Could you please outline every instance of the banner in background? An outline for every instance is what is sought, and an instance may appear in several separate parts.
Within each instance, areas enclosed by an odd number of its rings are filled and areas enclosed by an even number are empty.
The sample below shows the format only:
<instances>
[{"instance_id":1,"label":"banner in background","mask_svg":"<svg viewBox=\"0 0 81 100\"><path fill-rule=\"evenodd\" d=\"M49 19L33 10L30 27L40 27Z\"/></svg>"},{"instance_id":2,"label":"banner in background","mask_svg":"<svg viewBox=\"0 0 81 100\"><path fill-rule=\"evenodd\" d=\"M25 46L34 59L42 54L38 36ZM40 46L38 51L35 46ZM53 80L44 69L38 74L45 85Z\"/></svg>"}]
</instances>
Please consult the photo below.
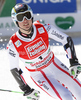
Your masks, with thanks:
<instances>
[{"instance_id":1,"label":"banner in background","mask_svg":"<svg viewBox=\"0 0 81 100\"><path fill-rule=\"evenodd\" d=\"M53 25L56 29L65 33L69 33L71 35L75 33L76 33L77 36L77 32L81 33L81 27L80 29L81 23L81 17L80 19L81 13L65 13L67 14L63 13L61 14L41 14L41 16L39 15L38 17L37 14L34 14L35 20L39 20L41 23L46 24L47 23ZM10 36L18 30L18 27L15 26L11 18L12 17L2 17L4 18L0 18L0 37L9 36Z\"/></svg>"},{"instance_id":2,"label":"banner in background","mask_svg":"<svg viewBox=\"0 0 81 100\"><path fill-rule=\"evenodd\" d=\"M11 16L11 11L12 7L14 7L16 3L26 3L30 5L35 15L37 13L43 14L52 13L65 13L76 12L77 11L76 4L77 6L76 0L0 0L0 17L6 17Z\"/></svg>"},{"instance_id":3,"label":"banner in background","mask_svg":"<svg viewBox=\"0 0 81 100\"><path fill-rule=\"evenodd\" d=\"M70 16L62 17L63 16L59 17L61 16L57 17L56 17L55 21L54 21L56 26L61 29L66 30L70 29L71 28L75 25L75 21L74 17Z\"/></svg>"},{"instance_id":4,"label":"banner in background","mask_svg":"<svg viewBox=\"0 0 81 100\"><path fill-rule=\"evenodd\" d=\"M72 12L76 12L77 8L76 9L77 4L76 6L76 0L16 0L16 3L21 3L21 2L29 4L33 10L34 13L65 13Z\"/></svg>"}]
</instances>

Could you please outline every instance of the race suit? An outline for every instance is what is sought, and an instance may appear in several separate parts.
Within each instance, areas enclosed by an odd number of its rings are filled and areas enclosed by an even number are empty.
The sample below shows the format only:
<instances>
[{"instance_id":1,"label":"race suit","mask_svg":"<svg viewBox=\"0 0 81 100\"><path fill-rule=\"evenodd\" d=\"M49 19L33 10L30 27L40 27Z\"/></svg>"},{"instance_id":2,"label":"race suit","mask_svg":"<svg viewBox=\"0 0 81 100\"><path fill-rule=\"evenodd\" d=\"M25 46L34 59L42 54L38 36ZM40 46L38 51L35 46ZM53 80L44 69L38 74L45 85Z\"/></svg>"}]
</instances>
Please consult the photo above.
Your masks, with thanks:
<instances>
[{"instance_id":1,"label":"race suit","mask_svg":"<svg viewBox=\"0 0 81 100\"><path fill-rule=\"evenodd\" d=\"M66 45L68 43L67 39L69 36L63 33L58 31L54 26L48 24L44 25L37 21L33 23L33 30L34 28L33 36L30 38L26 38L20 35L18 30L12 37L11 36L9 43L8 42L7 48L10 64L10 70L11 70L15 68L20 69L19 64L19 59L23 62L26 68L29 72L32 79L35 83L38 86L49 95L57 100L73 100L73 98L78 99L76 100L81 100L81 95L80 97L81 91L81 85L80 81L76 78L77 79L73 79L69 74L69 71L67 67L60 61L55 57L53 52L51 50L49 44L49 38L54 39L54 40L62 43L66 51L69 58L70 59L72 59L73 55L71 49L71 48Z\"/></svg>"}]
</instances>

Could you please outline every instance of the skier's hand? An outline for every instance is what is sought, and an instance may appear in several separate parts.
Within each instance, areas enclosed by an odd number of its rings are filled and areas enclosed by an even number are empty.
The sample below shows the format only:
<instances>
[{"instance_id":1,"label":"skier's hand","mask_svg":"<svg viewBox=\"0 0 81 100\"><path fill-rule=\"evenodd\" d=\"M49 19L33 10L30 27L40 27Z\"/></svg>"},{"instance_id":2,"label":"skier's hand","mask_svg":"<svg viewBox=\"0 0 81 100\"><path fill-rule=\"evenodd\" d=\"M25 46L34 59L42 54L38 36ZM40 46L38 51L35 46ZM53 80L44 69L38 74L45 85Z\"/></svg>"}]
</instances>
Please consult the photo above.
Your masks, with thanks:
<instances>
[{"instance_id":1,"label":"skier's hand","mask_svg":"<svg viewBox=\"0 0 81 100\"><path fill-rule=\"evenodd\" d=\"M76 65L72 66L69 68L69 72L72 77L73 75L73 78L76 78L81 71L81 64Z\"/></svg>"},{"instance_id":2,"label":"skier's hand","mask_svg":"<svg viewBox=\"0 0 81 100\"><path fill-rule=\"evenodd\" d=\"M30 89L32 90L28 93L26 93L25 91L24 96L27 96L27 99L32 100L39 100L40 96L40 94L39 96L40 92L34 89Z\"/></svg>"}]
</instances>

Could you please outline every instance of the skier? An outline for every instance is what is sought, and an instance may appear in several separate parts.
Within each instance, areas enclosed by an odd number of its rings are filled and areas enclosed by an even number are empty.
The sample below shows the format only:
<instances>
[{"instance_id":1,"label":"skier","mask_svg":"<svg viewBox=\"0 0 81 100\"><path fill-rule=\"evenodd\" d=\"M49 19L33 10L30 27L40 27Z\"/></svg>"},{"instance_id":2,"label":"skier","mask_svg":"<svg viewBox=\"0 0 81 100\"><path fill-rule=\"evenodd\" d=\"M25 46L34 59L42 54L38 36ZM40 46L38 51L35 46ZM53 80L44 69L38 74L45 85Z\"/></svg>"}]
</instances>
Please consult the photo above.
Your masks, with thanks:
<instances>
[{"instance_id":1,"label":"skier","mask_svg":"<svg viewBox=\"0 0 81 100\"><path fill-rule=\"evenodd\" d=\"M33 22L33 14L32 10L29 5L28 5L24 3L18 3L20 4L16 4L12 9L11 15L14 23L18 26L19 30L14 34L11 37L7 46L7 48L10 64L10 70L12 74L18 83L20 88L24 93L24 96L26 96L32 100L39 100L40 96L40 92L31 87L27 84L23 75L22 76L23 71L22 70L19 66L19 59L23 62L26 68L29 72L32 79L35 83L38 86L49 95L57 100L73 100L73 98L78 99L76 100L81 100L81 82L76 78L80 72L81 70L81 66L77 59L73 42L71 37L59 31L53 26L49 24L45 24L45 25L42 24L38 21ZM55 57L53 52L50 49L49 42L49 38L51 38L57 41L62 43L65 50L68 56L70 62L70 66L69 68L67 67L60 61Z\"/></svg>"}]
</instances>

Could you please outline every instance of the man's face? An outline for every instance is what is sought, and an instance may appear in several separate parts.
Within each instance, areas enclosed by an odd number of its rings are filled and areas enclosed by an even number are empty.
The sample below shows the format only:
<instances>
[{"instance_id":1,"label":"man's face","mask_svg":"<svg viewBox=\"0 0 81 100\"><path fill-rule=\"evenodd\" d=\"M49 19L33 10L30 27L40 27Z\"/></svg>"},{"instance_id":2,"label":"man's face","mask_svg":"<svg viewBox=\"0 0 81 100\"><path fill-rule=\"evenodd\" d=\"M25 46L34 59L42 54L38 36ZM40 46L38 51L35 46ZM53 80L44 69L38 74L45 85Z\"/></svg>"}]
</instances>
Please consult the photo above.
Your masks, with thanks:
<instances>
[{"instance_id":1,"label":"man's face","mask_svg":"<svg viewBox=\"0 0 81 100\"><path fill-rule=\"evenodd\" d=\"M33 23L32 24L32 19L28 20L25 18L24 19L22 22L18 22L19 28L21 29L28 30L26 31L30 30L31 27Z\"/></svg>"}]
</instances>

